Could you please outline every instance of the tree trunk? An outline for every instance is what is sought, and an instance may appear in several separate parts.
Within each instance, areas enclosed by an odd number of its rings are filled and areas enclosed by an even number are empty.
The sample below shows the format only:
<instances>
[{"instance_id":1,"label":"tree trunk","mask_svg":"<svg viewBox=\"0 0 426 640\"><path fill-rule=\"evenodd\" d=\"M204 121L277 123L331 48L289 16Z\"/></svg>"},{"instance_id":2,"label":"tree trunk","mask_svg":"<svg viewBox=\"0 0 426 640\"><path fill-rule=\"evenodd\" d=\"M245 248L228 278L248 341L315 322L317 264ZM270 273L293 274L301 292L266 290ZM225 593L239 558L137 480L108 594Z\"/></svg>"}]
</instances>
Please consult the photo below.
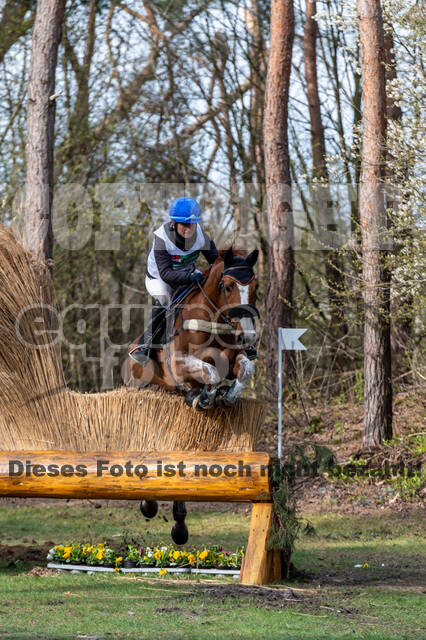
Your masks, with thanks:
<instances>
[{"instance_id":1,"label":"tree trunk","mask_svg":"<svg viewBox=\"0 0 426 640\"><path fill-rule=\"evenodd\" d=\"M316 13L316 0L306 0L306 15L304 35L304 49L306 82L311 128L311 141L313 160L313 177L322 182L315 191L317 197L315 203L318 213L320 228L320 236L324 236L324 244L329 246L334 244L333 233L337 231L331 206L331 195L329 185L329 178L326 160L326 154L324 130L322 120L317 77L316 54L317 24L313 17ZM343 264L337 250L324 249L323 254L325 265L325 275L327 283L331 325L332 332L338 337L344 336L347 332L344 309L342 302L342 295L344 288Z\"/></svg>"},{"instance_id":2,"label":"tree trunk","mask_svg":"<svg viewBox=\"0 0 426 640\"><path fill-rule=\"evenodd\" d=\"M252 170L245 174L251 182L256 183L257 195L257 200L253 217L256 230L259 236L260 250L258 265L258 273L263 284L268 255L268 244L266 236L266 228L264 212L265 194L265 177L263 145L263 126L266 67L265 43L262 31L262 15L259 0L251 0L251 8L247 15L246 23L251 40L251 44L249 52L250 76L252 87L250 95L249 122L250 137L249 142L249 159Z\"/></svg>"},{"instance_id":3,"label":"tree trunk","mask_svg":"<svg viewBox=\"0 0 426 640\"><path fill-rule=\"evenodd\" d=\"M278 327L292 327L291 317L293 298L294 264L294 234L291 195L291 184L288 142L288 106L292 51L294 36L294 9L292 0L272 0L270 27L270 50L266 86L264 122L264 144L269 244L268 265L269 267L266 312L267 364L271 381L276 379L277 331ZM290 358L284 357L284 368L287 373L291 372Z\"/></svg>"},{"instance_id":4,"label":"tree trunk","mask_svg":"<svg viewBox=\"0 0 426 640\"><path fill-rule=\"evenodd\" d=\"M25 212L25 244L32 252L37 259L51 260L53 242L51 220L51 210L53 194L53 162L55 107L55 77L58 47L61 37L61 30L66 0L38 0L35 20L32 37L32 45L28 84L27 123Z\"/></svg>"},{"instance_id":5,"label":"tree trunk","mask_svg":"<svg viewBox=\"0 0 426 640\"><path fill-rule=\"evenodd\" d=\"M360 33L363 109L362 160L359 207L362 239L365 318L364 325L364 429L363 445L374 446L392 437L392 399L389 300L389 274L386 268L386 253L385 248L387 221L383 191L386 121L384 41L380 0L357 0Z\"/></svg>"}]
</instances>

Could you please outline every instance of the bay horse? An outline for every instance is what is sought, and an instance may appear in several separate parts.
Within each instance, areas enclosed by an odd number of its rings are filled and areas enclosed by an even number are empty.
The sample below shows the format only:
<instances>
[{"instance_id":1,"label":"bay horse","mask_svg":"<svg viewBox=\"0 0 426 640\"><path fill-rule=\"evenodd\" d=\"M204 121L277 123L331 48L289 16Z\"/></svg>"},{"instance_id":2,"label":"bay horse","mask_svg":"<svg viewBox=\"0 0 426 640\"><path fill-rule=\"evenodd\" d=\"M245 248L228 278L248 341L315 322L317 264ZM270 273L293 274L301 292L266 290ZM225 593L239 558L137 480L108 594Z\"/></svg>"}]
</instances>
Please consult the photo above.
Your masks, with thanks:
<instances>
[{"instance_id":1,"label":"bay horse","mask_svg":"<svg viewBox=\"0 0 426 640\"><path fill-rule=\"evenodd\" d=\"M196 410L206 410L215 406L225 407L233 405L241 395L254 369L254 365L245 352L245 347L253 345L256 341L255 318L259 313L255 307L257 283L253 269L258 257L257 248L245 257L231 246L226 250L221 250L217 259L209 269L203 272L205 279L203 285L193 285L176 313L173 305L169 314L170 336L164 345L155 349L149 361L143 366L132 358L132 354L137 348L142 334L130 345L121 372L124 385L139 388L151 383L173 391L182 391L186 393L185 401ZM231 386L220 386L225 379L233 381Z\"/></svg>"},{"instance_id":2,"label":"bay horse","mask_svg":"<svg viewBox=\"0 0 426 640\"><path fill-rule=\"evenodd\" d=\"M151 358L143 365L133 359L131 354L138 348L142 334L130 345L122 370L122 380L125 385L139 388L151 383L159 385L167 389L186 392L185 402L196 410L206 410L214 406L228 407L235 403L240 396L255 368L245 351L245 347L253 345L256 340L256 334L254 318L260 315L255 307L257 283L253 269L258 257L258 249L246 256L231 247L225 251L220 251L219 256L212 266L203 273L205 279L204 284L192 286L177 310L172 303L169 316L171 328L169 340L166 336L165 344L153 350ZM174 501L173 506L174 524L171 531L172 540L180 546L188 541L188 529L185 523L186 507L184 501ZM148 518L154 517L159 509L155 501L143 500L140 505L141 513ZM225 379L233 380L231 386L220 386Z\"/></svg>"}]
</instances>

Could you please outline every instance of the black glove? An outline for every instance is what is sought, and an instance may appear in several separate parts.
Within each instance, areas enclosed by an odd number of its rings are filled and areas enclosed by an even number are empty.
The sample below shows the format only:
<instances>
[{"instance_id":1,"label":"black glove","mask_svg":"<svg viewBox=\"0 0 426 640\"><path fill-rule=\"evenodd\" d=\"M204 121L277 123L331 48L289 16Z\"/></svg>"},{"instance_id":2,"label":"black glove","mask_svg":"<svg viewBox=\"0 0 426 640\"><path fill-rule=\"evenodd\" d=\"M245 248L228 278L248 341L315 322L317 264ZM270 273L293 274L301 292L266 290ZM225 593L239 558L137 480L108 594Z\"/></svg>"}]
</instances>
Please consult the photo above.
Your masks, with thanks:
<instances>
[{"instance_id":1,"label":"black glove","mask_svg":"<svg viewBox=\"0 0 426 640\"><path fill-rule=\"evenodd\" d=\"M190 281L191 283L195 283L200 282L204 280L204 277L202 273L197 269L195 269L190 276Z\"/></svg>"}]
</instances>

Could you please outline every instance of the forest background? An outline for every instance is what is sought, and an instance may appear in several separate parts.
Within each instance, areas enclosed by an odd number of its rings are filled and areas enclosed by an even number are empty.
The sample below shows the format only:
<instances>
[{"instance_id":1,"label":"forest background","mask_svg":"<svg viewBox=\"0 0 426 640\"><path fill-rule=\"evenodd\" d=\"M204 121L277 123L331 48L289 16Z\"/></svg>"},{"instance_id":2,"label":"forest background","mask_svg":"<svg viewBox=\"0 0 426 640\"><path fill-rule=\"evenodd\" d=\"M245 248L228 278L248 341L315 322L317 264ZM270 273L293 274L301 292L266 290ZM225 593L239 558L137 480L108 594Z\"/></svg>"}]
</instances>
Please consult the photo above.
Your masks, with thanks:
<instances>
[{"instance_id":1,"label":"forest background","mask_svg":"<svg viewBox=\"0 0 426 640\"><path fill-rule=\"evenodd\" d=\"M417 393L424 383L423 347L424 321L424 156L424 9L418 1L353 2L333 0L306 2L151 0L133 1L78 0L64 3L54 94L50 98L55 105L52 273L56 305L63 311L63 361L69 387L83 391L100 391L117 386L127 344L143 329L149 297L144 288L145 267L153 232L165 219L172 199L189 194L200 200L205 226L218 245L259 250L260 357L249 393L274 402L276 371L276 326L305 326L306 353L291 352L286 360L286 390L304 404L334 398L363 401L370 345L366 337L366 319L372 307L390 341L379 362L386 388ZM28 134L32 36L37 3L32 0L2 0L0 24L0 220L24 234L26 222L25 185L28 174ZM386 234L379 238L383 280L368 283L368 260L362 195L364 135L371 121L363 94L383 73L386 91L383 109L387 135L381 141L384 156L379 195L384 207ZM380 9L377 33L382 36L381 64L374 78L360 56L369 36L362 22L363 3ZM383 418L377 432L377 417L369 415L364 441L375 444L392 435L391 417ZM275 159L286 190L284 212L274 212L271 184ZM293 235L283 248L273 231L282 232L283 219ZM280 48L284 62L273 82L273 52ZM273 119L274 90L281 101L279 122Z\"/></svg>"}]
</instances>

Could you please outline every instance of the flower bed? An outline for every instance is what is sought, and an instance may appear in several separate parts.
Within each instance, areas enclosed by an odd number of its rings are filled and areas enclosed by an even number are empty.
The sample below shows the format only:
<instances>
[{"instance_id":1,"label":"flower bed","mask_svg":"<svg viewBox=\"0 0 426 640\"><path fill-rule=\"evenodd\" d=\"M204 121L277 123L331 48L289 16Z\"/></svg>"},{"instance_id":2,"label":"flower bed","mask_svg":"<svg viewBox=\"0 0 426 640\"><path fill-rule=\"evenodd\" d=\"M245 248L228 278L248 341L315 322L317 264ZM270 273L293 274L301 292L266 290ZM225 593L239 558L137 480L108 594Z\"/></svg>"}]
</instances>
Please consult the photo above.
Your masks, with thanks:
<instances>
[{"instance_id":1,"label":"flower bed","mask_svg":"<svg viewBox=\"0 0 426 640\"><path fill-rule=\"evenodd\" d=\"M57 545L50 550L47 557L50 566L56 568L89 570L92 568L98 570L103 569L117 572L134 570L151 572L154 570L161 574L167 571L183 572L183 570L199 573L204 571L236 574L240 568L244 552L243 547L235 552L224 551L222 547L217 545L200 549L193 547L179 549L170 544L156 547L139 547L135 545L129 545L120 553L103 543L95 544L73 542L67 545Z\"/></svg>"}]
</instances>

